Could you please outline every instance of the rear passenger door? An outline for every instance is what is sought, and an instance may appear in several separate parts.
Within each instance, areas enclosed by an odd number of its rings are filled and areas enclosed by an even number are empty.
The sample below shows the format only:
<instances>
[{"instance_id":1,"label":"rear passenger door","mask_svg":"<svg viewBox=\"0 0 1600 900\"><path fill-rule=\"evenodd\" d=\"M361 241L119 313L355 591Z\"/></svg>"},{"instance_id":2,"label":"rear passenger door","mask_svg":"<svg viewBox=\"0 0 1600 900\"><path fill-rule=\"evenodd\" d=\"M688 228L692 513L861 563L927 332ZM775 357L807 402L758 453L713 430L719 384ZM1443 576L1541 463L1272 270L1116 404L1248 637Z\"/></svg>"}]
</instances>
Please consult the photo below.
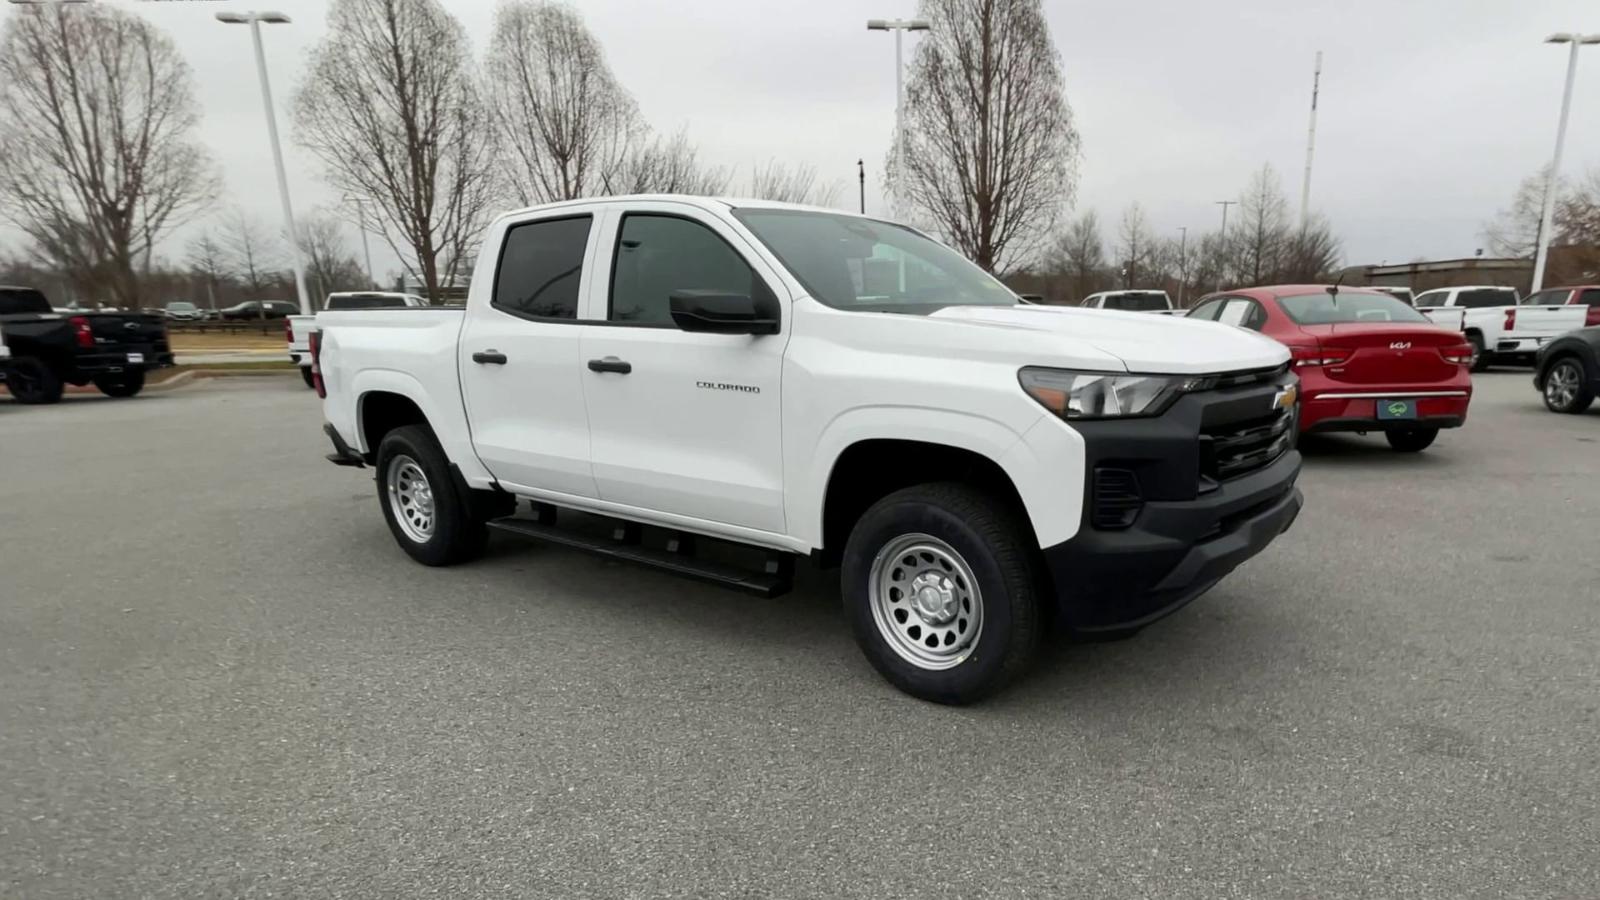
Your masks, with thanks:
<instances>
[{"instance_id":1,"label":"rear passenger door","mask_svg":"<svg viewBox=\"0 0 1600 900\"><path fill-rule=\"evenodd\" d=\"M596 490L589 459L589 436L582 377L580 301L592 277L586 265L597 230L596 214L564 212L509 224L502 242L488 241L488 246L501 248L491 287L474 286L458 344L457 363L475 451L487 469L508 488L594 499Z\"/></svg>"},{"instance_id":2,"label":"rear passenger door","mask_svg":"<svg viewBox=\"0 0 1600 900\"><path fill-rule=\"evenodd\" d=\"M784 346L789 335L789 297L776 273L734 226L695 206L662 202L618 206L608 217L597 260L606 289L595 292L589 314L596 320L582 335L583 380L591 434L593 470L600 499L639 509L742 529L781 534L785 529L782 476L780 379ZM759 335L692 333L679 330L670 317L668 297L673 291L699 289L746 293L765 289L777 296L783 313L779 334Z\"/></svg>"}]
</instances>

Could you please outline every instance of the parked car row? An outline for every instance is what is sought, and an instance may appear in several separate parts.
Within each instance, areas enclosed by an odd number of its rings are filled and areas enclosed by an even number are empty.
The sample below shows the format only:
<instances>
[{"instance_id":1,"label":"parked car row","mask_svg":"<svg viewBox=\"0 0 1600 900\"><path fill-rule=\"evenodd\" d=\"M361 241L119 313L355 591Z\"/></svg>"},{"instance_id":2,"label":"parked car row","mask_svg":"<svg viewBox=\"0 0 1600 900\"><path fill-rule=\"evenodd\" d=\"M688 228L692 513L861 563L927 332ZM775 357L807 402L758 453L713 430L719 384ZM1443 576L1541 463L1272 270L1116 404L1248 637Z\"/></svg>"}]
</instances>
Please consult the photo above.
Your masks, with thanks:
<instances>
[{"instance_id":1,"label":"parked car row","mask_svg":"<svg viewBox=\"0 0 1600 900\"><path fill-rule=\"evenodd\" d=\"M55 311L43 293L33 288L0 286L0 337L9 352L0 366L0 378L17 402L28 404L54 403L61 399L66 384L80 385L93 384L103 393L113 397L131 397L143 389L147 371L174 364L163 317L140 313L89 311L66 314Z\"/></svg>"}]
</instances>

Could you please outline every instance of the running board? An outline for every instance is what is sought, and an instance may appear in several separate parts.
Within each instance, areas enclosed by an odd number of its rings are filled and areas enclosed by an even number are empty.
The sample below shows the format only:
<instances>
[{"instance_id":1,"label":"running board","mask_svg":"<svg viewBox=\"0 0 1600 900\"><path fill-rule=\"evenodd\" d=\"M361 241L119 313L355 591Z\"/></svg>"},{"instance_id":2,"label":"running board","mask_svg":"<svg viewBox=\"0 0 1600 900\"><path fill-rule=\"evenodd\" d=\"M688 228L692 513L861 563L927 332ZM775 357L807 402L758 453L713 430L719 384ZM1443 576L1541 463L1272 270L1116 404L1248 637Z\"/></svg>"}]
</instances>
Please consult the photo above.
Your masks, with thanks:
<instances>
[{"instance_id":1,"label":"running board","mask_svg":"<svg viewBox=\"0 0 1600 900\"><path fill-rule=\"evenodd\" d=\"M647 565L679 575L768 598L779 596L791 590L793 557L775 552L769 553L764 572L694 558L692 554L694 541L688 535L674 535L667 545L680 551L651 549L638 543L638 529L631 523L621 524L611 539L591 536L528 518L508 517L488 521L488 527L523 537L557 544L608 558Z\"/></svg>"}]
</instances>

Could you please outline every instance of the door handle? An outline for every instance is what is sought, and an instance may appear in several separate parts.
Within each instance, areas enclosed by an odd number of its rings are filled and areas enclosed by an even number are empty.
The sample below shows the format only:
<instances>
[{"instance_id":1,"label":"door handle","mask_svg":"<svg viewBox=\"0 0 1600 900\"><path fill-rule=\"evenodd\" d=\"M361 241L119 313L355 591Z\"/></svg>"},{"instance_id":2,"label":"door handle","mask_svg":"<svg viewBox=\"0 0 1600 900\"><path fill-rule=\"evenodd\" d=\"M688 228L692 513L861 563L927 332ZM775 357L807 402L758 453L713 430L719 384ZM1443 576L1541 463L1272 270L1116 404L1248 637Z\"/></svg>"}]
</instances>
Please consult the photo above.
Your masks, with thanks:
<instances>
[{"instance_id":1,"label":"door handle","mask_svg":"<svg viewBox=\"0 0 1600 900\"><path fill-rule=\"evenodd\" d=\"M629 374L632 370L632 364L613 356L609 356L602 359L589 360L587 366L591 371L603 373L608 372L623 374Z\"/></svg>"},{"instance_id":2,"label":"door handle","mask_svg":"<svg viewBox=\"0 0 1600 900\"><path fill-rule=\"evenodd\" d=\"M479 364L487 364L502 365L506 364L508 360L506 355L494 350L489 350L472 353L472 361Z\"/></svg>"}]
</instances>

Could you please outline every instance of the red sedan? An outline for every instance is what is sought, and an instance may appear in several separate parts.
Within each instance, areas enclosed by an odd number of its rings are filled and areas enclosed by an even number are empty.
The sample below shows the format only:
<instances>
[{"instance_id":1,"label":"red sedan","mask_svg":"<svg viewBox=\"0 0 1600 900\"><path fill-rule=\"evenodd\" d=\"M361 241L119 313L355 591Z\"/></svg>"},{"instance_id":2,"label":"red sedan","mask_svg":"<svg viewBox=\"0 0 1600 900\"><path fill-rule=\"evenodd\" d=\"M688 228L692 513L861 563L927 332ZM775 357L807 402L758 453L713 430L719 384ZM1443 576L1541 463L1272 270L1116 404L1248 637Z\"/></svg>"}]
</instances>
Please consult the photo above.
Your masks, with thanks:
<instances>
[{"instance_id":1,"label":"red sedan","mask_svg":"<svg viewBox=\"0 0 1600 900\"><path fill-rule=\"evenodd\" d=\"M1231 291L1205 296L1188 316L1257 330L1290 348L1293 368L1300 378L1300 432L1383 432L1394 450L1420 452L1434 441L1440 429L1458 427L1465 423L1472 389L1469 371L1473 349L1461 333L1437 326L1402 301L1376 290L1318 285L1284 285Z\"/></svg>"}]
</instances>

